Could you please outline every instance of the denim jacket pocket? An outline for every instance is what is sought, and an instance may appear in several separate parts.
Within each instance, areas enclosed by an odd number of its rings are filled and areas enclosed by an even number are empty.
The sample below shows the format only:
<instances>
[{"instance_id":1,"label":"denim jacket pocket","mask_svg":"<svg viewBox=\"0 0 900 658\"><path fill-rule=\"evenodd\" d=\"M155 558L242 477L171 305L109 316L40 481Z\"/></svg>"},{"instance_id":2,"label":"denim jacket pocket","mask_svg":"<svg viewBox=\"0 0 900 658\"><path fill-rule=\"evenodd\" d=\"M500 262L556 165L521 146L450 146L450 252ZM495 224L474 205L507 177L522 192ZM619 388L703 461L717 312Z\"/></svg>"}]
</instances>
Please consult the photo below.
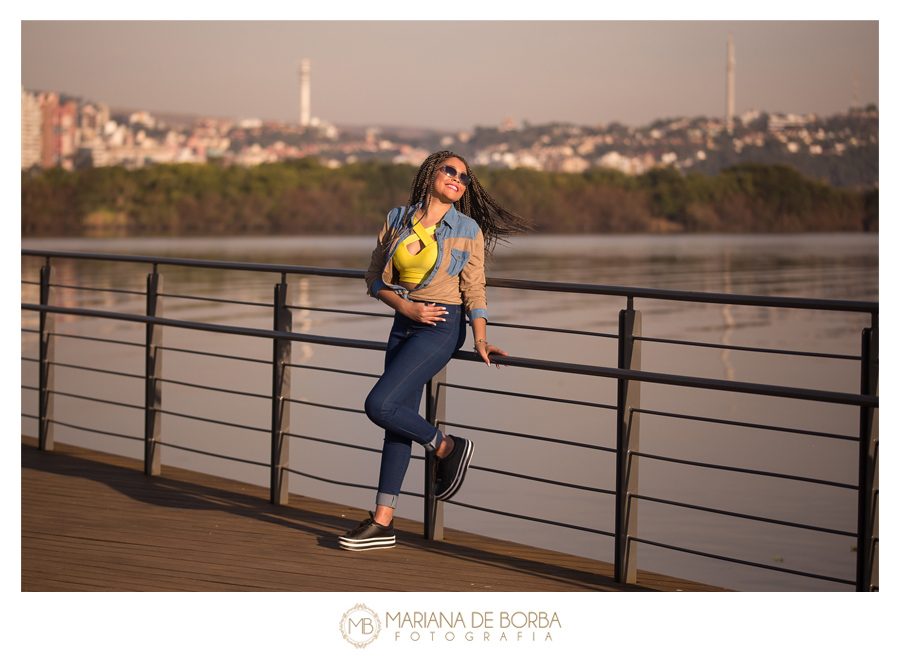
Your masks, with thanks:
<instances>
[{"instance_id":1,"label":"denim jacket pocket","mask_svg":"<svg viewBox=\"0 0 900 658\"><path fill-rule=\"evenodd\" d=\"M470 257L470 252L451 248L451 256L450 263L446 271L449 276L457 276L463 269L467 263Z\"/></svg>"}]
</instances>

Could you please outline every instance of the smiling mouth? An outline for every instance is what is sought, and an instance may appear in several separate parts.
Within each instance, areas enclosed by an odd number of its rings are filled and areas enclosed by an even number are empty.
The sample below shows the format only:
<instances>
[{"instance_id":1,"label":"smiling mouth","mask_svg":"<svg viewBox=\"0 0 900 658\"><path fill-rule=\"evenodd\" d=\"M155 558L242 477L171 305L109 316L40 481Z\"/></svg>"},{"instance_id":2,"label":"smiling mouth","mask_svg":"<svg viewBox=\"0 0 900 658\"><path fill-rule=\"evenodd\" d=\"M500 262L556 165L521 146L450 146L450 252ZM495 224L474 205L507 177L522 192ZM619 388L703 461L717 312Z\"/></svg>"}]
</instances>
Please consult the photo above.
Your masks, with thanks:
<instances>
[{"instance_id":1,"label":"smiling mouth","mask_svg":"<svg viewBox=\"0 0 900 658\"><path fill-rule=\"evenodd\" d=\"M455 191L458 191L459 188L456 185L452 184L447 184L447 186L451 188Z\"/></svg>"}]
</instances>

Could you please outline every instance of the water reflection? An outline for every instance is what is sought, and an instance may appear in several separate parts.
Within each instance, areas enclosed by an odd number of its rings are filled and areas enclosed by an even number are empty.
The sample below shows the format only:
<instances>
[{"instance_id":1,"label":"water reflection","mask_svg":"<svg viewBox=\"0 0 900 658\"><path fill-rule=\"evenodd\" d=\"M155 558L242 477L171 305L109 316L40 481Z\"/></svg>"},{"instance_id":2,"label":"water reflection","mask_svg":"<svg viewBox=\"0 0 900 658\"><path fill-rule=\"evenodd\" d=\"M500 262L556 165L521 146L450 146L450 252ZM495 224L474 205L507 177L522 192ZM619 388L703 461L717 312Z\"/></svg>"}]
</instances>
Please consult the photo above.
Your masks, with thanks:
<instances>
[{"instance_id":1,"label":"water reflection","mask_svg":"<svg viewBox=\"0 0 900 658\"><path fill-rule=\"evenodd\" d=\"M865 235L816 236L611 236L520 238L498 248L488 276L734 293L869 300L878 299L878 237ZM167 414L162 424L166 442L266 463L270 409L266 400L187 388L176 381L267 394L272 384L267 365L171 351L165 353L163 403L167 410L260 429L244 430ZM855 480L856 444L845 440L721 425L647 414L641 419L641 451L670 457L851 483ZM714 344L850 354L859 352L859 334L867 319L855 314L639 300L645 336ZM852 579L855 566L854 540L702 513L655 503L641 504L639 536L653 540L754 561ZM648 496L839 529L855 528L855 496L845 490L647 460L641 462L641 492ZM25 241L25 247L285 263L360 270L366 268L374 240L367 238ZM651 371L857 392L859 363L644 342L642 367ZM574 441L596 447L615 446L615 411L450 389L446 422ZM641 404L648 410L766 424L852 436L858 431L858 412L833 405L765 399L756 396L645 385ZM271 328L269 304L280 275L160 266L166 293L248 302L244 305L166 296L165 314L172 318ZM473 471L460 501L611 531L614 513L611 497ZM479 446L478 465L600 488L613 488L616 465L607 453L467 429ZM491 321L615 334L624 298L489 289ZM500 370L452 362L448 380L463 385L608 404L616 401L614 381L531 371ZM834 584L744 567L641 545L639 567L737 589L842 589ZM449 506L446 525L612 561L612 540ZM491 327L489 338L510 353L532 358L615 366L616 340ZM378 455L292 439L291 465L327 478L375 484ZM292 413L292 433L378 448L378 434L364 416L297 404ZM382 312L389 309L366 297L361 280L290 276L290 298L296 306ZM150 266L60 259L54 263L58 284L142 292ZM373 379L295 368L291 398L360 409ZM390 319L295 309L293 331L385 341ZM59 338L57 360L136 374L144 372L142 349ZM55 410L60 421L141 437L141 413L57 397ZM220 353L264 361L271 359L271 342L165 328L163 341L168 348ZM130 403L142 402L142 381L58 367L57 388ZM379 374L383 356L379 353L294 343L292 363ZM141 294L57 288L57 304L143 313L145 301ZM266 485L266 470L166 448L163 462ZM58 331L142 342L144 328L130 324L59 316ZM367 508L373 495L293 476L290 491ZM58 426L56 440L141 457L140 444ZM38 281L41 258L22 258L22 280ZM405 496L397 513L420 520L420 501ZM36 334L22 333L23 356L36 356ZM22 384L36 385L37 369L23 361ZM413 467L403 489L421 492L421 476ZM23 390L23 413L36 413L37 396ZM36 301L37 286L22 284L23 300ZM37 327L37 314L22 313L23 327ZM37 432L32 420L24 418L23 433Z\"/></svg>"},{"instance_id":2,"label":"water reflection","mask_svg":"<svg viewBox=\"0 0 900 658\"><path fill-rule=\"evenodd\" d=\"M725 327L721 340L723 345L729 345L730 338L735 328L735 324L733 316L731 312L732 305L724 303L721 307L721 311ZM723 292L729 294L733 293L731 274L730 250L725 250L724 255L724 265L723 270L724 284L724 288ZM734 368L729 359L729 350L726 349L721 352L721 358L725 371L724 378L730 381L734 381L735 377L735 373Z\"/></svg>"}]
</instances>

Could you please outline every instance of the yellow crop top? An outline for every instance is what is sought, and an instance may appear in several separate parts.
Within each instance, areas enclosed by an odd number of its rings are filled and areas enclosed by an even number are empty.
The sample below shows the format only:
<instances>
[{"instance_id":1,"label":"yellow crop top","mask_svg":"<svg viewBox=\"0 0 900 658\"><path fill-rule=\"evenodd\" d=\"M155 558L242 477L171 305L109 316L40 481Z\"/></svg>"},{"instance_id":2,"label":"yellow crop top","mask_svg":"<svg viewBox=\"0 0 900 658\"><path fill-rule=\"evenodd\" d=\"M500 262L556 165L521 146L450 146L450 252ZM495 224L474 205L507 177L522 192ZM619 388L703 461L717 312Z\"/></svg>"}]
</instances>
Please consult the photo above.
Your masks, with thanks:
<instances>
[{"instance_id":1,"label":"yellow crop top","mask_svg":"<svg viewBox=\"0 0 900 658\"><path fill-rule=\"evenodd\" d=\"M414 233L397 246L392 259L393 265L399 273L400 281L405 283L420 284L425 281L436 264L438 251L437 244L433 236L438 224L424 229L417 221L413 227ZM421 240L424 246L416 255L410 255L407 246Z\"/></svg>"}]
</instances>

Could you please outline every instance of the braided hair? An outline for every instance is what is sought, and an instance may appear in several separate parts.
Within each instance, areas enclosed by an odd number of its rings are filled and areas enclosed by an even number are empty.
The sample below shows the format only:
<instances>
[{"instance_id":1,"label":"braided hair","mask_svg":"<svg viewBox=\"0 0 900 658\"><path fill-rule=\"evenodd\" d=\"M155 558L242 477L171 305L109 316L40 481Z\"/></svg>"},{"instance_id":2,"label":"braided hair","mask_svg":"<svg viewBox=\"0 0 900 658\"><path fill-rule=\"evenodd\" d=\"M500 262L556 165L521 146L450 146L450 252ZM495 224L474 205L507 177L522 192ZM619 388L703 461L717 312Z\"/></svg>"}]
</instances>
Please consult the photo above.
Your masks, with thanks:
<instances>
[{"instance_id":1,"label":"braided hair","mask_svg":"<svg viewBox=\"0 0 900 658\"><path fill-rule=\"evenodd\" d=\"M419 168L413 183L406 205L408 209L404 221L410 221L413 214L413 205L422 202L424 214L430 206L432 185L438 170L438 165L451 158L457 158L464 163L471 181L458 201L453 204L458 211L470 217L478 223L484 236L486 253L491 254L495 245L498 240L505 240L506 236L523 233L532 228L532 222L505 208L486 192L463 157L451 151L439 151L428 156Z\"/></svg>"}]
</instances>

